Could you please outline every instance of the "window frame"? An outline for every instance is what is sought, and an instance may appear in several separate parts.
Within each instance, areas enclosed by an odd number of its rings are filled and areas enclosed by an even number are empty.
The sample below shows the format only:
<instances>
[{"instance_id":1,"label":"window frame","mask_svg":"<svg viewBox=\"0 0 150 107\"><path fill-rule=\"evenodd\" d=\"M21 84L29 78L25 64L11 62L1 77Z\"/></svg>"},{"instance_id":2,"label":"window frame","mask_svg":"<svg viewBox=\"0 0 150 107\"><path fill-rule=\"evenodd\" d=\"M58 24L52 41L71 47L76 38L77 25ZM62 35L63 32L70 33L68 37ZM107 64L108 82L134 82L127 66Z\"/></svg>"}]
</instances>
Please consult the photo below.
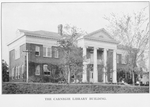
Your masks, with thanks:
<instances>
[{"instance_id":1,"label":"window frame","mask_svg":"<svg viewBox=\"0 0 150 107\"><path fill-rule=\"evenodd\" d=\"M18 66L18 79L20 79L20 66Z\"/></svg>"},{"instance_id":2,"label":"window frame","mask_svg":"<svg viewBox=\"0 0 150 107\"><path fill-rule=\"evenodd\" d=\"M126 61L126 55L124 54L122 54L122 56L121 60L122 64L127 64Z\"/></svg>"},{"instance_id":3,"label":"window frame","mask_svg":"<svg viewBox=\"0 0 150 107\"><path fill-rule=\"evenodd\" d=\"M43 46L43 57L52 57L52 47L47 46ZM48 55L49 51L50 48L50 55ZM44 47L45 49L45 55L44 52Z\"/></svg>"},{"instance_id":4,"label":"window frame","mask_svg":"<svg viewBox=\"0 0 150 107\"><path fill-rule=\"evenodd\" d=\"M35 56L40 56L40 46L35 46ZM39 54L38 55L36 54L38 51Z\"/></svg>"},{"instance_id":5,"label":"window frame","mask_svg":"<svg viewBox=\"0 0 150 107\"><path fill-rule=\"evenodd\" d=\"M12 68L12 80L14 80L14 68Z\"/></svg>"},{"instance_id":6,"label":"window frame","mask_svg":"<svg viewBox=\"0 0 150 107\"><path fill-rule=\"evenodd\" d=\"M21 68L21 78L23 78L24 69L24 65L22 65Z\"/></svg>"},{"instance_id":7,"label":"window frame","mask_svg":"<svg viewBox=\"0 0 150 107\"><path fill-rule=\"evenodd\" d=\"M52 47L47 47L47 57L52 57ZM49 53L48 49L50 49L50 55L48 55L48 51Z\"/></svg>"},{"instance_id":8,"label":"window frame","mask_svg":"<svg viewBox=\"0 0 150 107\"><path fill-rule=\"evenodd\" d=\"M51 76L51 71L49 71L47 67L49 66L46 64L44 64L43 67L43 72L45 77L46 76ZM45 69L44 66L46 66L47 71L44 70ZM49 73L50 74L45 74L45 73Z\"/></svg>"},{"instance_id":9,"label":"window frame","mask_svg":"<svg viewBox=\"0 0 150 107\"><path fill-rule=\"evenodd\" d=\"M16 67L15 72L15 79L17 79L18 73L18 67Z\"/></svg>"},{"instance_id":10,"label":"window frame","mask_svg":"<svg viewBox=\"0 0 150 107\"><path fill-rule=\"evenodd\" d=\"M117 64L119 64L120 63L119 58L120 57L118 53L117 56Z\"/></svg>"},{"instance_id":11,"label":"window frame","mask_svg":"<svg viewBox=\"0 0 150 107\"><path fill-rule=\"evenodd\" d=\"M40 68L41 70L40 65L36 65L35 71L35 75L40 75ZM39 67L39 72L37 74L37 67Z\"/></svg>"},{"instance_id":12,"label":"window frame","mask_svg":"<svg viewBox=\"0 0 150 107\"><path fill-rule=\"evenodd\" d=\"M54 58L59 58L59 55L58 48L54 48Z\"/></svg>"}]
</instances>

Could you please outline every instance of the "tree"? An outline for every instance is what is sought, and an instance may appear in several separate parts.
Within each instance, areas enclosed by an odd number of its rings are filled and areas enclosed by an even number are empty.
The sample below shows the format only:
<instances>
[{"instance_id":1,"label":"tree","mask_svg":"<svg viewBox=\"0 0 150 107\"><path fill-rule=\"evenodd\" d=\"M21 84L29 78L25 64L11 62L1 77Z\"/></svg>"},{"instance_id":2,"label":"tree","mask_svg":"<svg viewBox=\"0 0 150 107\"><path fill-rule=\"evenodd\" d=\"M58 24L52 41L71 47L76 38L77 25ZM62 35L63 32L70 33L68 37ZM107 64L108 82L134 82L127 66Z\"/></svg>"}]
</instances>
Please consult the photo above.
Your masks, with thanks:
<instances>
[{"instance_id":1,"label":"tree","mask_svg":"<svg viewBox=\"0 0 150 107\"><path fill-rule=\"evenodd\" d=\"M8 70L8 66L6 62L7 61L2 60L2 81L4 82L8 82L9 80L9 73L7 72Z\"/></svg>"},{"instance_id":2,"label":"tree","mask_svg":"<svg viewBox=\"0 0 150 107\"><path fill-rule=\"evenodd\" d=\"M83 31L82 31L76 27L74 26L66 25L64 28L62 35L63 37L62 39L58 41L61 52L62 50L63 56L62 58L61 56L60 62L61 68L62 66L64 73L63 71L64 76L67 80L68 84L69 83L71 82L70 77L71 79L71 75L74 75L75 80L77 76L82 74L82 65L83 67L82 62L83 64L82 49L78 47L77 46L77 41L78 37L82 36L83 35Z\"/></svg>"},{"instance_id":3,"label":"tree","mask_svg":"<svg viewBox=\"0 0 150 107\"><path fill-rule=\"evenodd\" d=\"M108 21L109 21L110 26L108 29L112 34L113 38L120 42L121 45L123 45L125 50L126 50L129 57L128 70L130 70L132 73L132 80L134 85L134 75L137 68L141 66L140 61L141 63L141 59L144 54L145 50L148 50L148 46L149 32L149 21L147 16L146 15L145 10L148 8L146 7L140 11L131 15L125 15L125 14L120 17L112 13L110 18L106 17L103 17Z\"/></svg>"}]
</instances>

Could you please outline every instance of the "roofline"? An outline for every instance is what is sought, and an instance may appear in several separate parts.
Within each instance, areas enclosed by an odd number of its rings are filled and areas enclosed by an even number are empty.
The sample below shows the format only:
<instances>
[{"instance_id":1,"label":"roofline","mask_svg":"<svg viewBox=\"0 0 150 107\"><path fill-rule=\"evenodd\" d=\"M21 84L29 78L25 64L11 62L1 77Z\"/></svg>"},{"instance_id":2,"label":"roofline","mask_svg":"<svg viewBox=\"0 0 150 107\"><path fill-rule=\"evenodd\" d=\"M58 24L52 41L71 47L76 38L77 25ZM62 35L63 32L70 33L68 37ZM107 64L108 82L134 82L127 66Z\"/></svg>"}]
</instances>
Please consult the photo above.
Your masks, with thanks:
<instances>
[{"instance_id":1,"label":"roofline","mask_svg":"<svg viewBox=\"0 0 150 107\"><path fill-rule=\"evenodd\" d=\"M105 40L107 41L103 40L99 40L94 38L90 38L87 37L83 39L86 39L98 41L110 43L117 44L119 43L112 41L109 41Z\"/></svg>"},{"instance_id":2,"label":"roofline","mask_svg":"<svg viewBox=\"0 0 150 107\"><path fill-rule=\"evenodd\" d=\"M17 38L16 38L6 45L9 46L10 45L24 36L26 35L23 35L19 37Z\"/></svg>"},{"instance_id":3,"label":"roofline","mask_svg":"<svg viewBox=\"0 0 150 107\"><path fill-rule=\"evenodd\" d=\"M29 35L25 34L13 40L9 43L8 44L7 46L11 45L13 43L18 40L24 36L31 36L29 37L33 36L31 37L42 38L51 39L55 40L59 40L60 38L47 37L42 37L31 35Z\"/></svg>"},{"instance_id":4,"label":"roofline","mask_svg":"<svg viewBox=\"0 0 150 107\"><path fill-rule=\"evenodd\" d=\"M50 39L59 40L61 38L49 37L44 37L40 36L40 37L39 36L31 35L27 35L25 36L30 36L39 38L45 38Z\"/></svg>"},{"instance_id":5,"label":"roofline","mask_svg":"<svg viewBox=\"0 0 150 107\"><path fill-rule=\"evenodd\" d=\"M110 38L114 40L113 42L109 41L105 40L107 41L103 40L103 41L111 43L115 43L118 44L120 43L116 41L113 39L115 38L112 38L108 32L103 28L100 29L95 31L88 34L82 37L85 38L89 38L89 36L92 36L94 34L98 33L98 32L103 30L106 34L107 32L107 34ZM91 38L89 39L93 39L95 38ZM102 41L101 39L100 41Z\"/></svg>"}]
</instances>

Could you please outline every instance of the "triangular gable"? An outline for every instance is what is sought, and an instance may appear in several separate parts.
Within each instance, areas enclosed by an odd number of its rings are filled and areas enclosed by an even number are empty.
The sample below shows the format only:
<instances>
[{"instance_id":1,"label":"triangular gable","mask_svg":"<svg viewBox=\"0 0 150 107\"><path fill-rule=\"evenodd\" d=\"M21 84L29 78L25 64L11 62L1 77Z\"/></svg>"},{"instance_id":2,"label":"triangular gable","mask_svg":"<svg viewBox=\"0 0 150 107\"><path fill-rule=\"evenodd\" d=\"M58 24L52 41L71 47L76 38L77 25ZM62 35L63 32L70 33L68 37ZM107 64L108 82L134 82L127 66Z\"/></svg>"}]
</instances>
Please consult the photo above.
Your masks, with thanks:
<instances>
[{"instance_id":1,"label":"triangular gable","mask_svg":"<svg viewBox=\"0 0 150 107\"><path fill-rule=\"evenodd\" d=\"M86 38L88 38L91 39L89 38L103 41L113 42L116 42L104 28L100 29L89 34L83 37Z\"/></svg>"}]
</instances>

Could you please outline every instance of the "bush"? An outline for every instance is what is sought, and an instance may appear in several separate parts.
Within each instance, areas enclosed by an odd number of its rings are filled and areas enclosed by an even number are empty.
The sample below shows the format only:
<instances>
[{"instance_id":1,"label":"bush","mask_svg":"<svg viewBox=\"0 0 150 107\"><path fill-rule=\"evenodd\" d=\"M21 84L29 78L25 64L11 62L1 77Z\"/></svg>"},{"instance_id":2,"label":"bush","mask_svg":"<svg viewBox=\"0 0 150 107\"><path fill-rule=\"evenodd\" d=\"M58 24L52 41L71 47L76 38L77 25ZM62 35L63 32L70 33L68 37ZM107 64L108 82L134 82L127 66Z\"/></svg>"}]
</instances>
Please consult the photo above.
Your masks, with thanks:
<instances>
[{"instance_id":1,"label":"bush","mask_svg":"<svg viewBox=\"0 0 150 107\"><path fill-rule=\"evenodd\" d=\"M43 81L42 77L31 76L30 78L29 76L29 82L39 82L39 83L43 82Z\"/></svg>"},{"instance_id":2,"label":"bush","mask_svg":"<svg viewBox=\"0 0 150 107\"><path fill-rule=\"evenodd\" d=\"M28 83L3 83L2 86L2 93L5 94L29 94L27 93L36 94L43 94L47 93L50 94L57 94L72 93L149 93L149 87L143 86L145 87L141 86L142 87L138 86L133 87L122 85L117 85L113 84L112 86L111 84L105 85L107 84L103 85L87 84L75 84L77 85L69 84L51 84L53 85L49 84L39 83L40 84Z\"/></svg>"}]
</instances>

